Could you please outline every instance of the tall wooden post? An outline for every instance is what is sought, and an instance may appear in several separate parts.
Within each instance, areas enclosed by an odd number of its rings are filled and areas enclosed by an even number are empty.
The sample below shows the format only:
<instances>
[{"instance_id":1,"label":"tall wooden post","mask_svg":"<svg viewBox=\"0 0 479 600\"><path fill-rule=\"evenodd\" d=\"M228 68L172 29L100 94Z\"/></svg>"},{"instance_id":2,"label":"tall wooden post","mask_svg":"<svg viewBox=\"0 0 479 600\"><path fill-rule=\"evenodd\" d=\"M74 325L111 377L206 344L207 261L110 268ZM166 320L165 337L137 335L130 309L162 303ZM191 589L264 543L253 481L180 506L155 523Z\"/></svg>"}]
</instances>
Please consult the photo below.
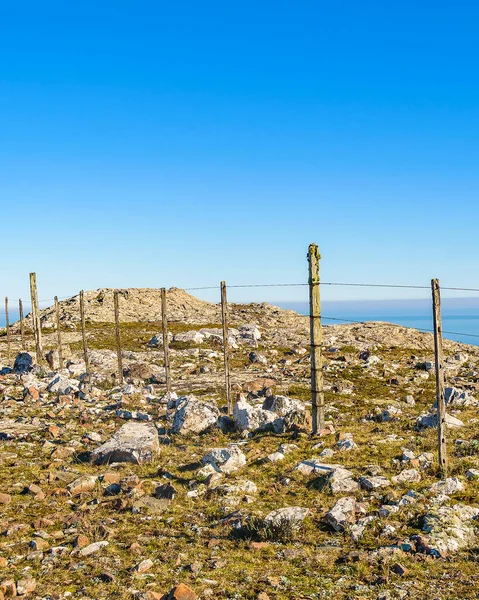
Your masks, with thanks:
<instances>
[{"instance_id":1,"label":"tall wooden post","mask_svg":"<svg viewBox=\"0 0 479 600\"><path fill-rule=\"evenodd\" d=\"M225 369L225 383L228 413L231 416L233 412L233 408L231 392L230 361L228 330L227 294L226 285L225 281L222 281L220 285L221 297L222 320L223 334L224 365Z\"/></svg>"},{"instance_id":2,"label":"tall wooden post","mask_svg":"<svg viewBox=\"0 0 479 600\"><path fill-rule=\"evenodd\" d=\"M438 457L441 475L444 479L447 475L447 469L446 432L446 411L444 387L444 363L442 337L441 303L440 296L440 285L438 279L432 279L431 284L432 289L433 309L434 340L435 352L436 394L437 410L438 432Z\"/></svg>"},{"instance_id":3,"label":"tall wooden post","mask_svg":"<svg viewBox=\"0 0 479 600\"><path fill-rule=\"evenodd\" d=\"M310 315L310 343L311 365L311 384L312 406L312 433L316 434L324 429L324 398L322 364L322 336L321 319L320 296L320 281L319 266L321 258L317 244L310 244L308 251L309 271L309 293Z\"/></svg>"},{"instance_id":4,"label":"tall wooden post","mask_svg":"<svg viewBox=\"0 0 479 600\"><path fill-rule=\"evenodd\" d=\"M9 306L8 297L5 297L5 318L6 324L7 346L7 360L10 361L11 353L11 340L10 336L9 319Z\"/></svg>"},{"instance_id":5,"label":"tall wooden post","mask_svg":"<svg viewBox=\"0 0 479 600\"><path fill-rule=\"evenodd\" d=\"M21 299L19 299L19 318L20 324L21 340L21 344L22 350L26 350L25 341L24 320L23 307L23 303Z\"/></svg>"},{"instance_id":6,"label":"tall wooden post","mask_svg":"<svg viewBox=\"0 0 479 600\"><path fill-rule=\"evenodd\" d=\"M57 340L57 348L59 364L59 369L63 369L64 365L63 358L62 339L61 337L60 316L60 310L59 306L58 297L55 295L54 300L56 320Z\"/></svg>"},{"instance_id":7,"label":"tall wooden post","mask_svg":"<svg viewBox=\"0 0 479 600\"><path fill-rule=\"evenodd\" d=\"M83 289L80 293L80 299L79 297L80 305L81 322L82 336L83 350L85 366L86 373L89 373L90 370L89 367L88 350L86 336L85 312L84 301L84 294Z\"/></svg>"},{"instance_id":8,"label":"tall wooden post","mask_svg":"<svg viewBox=\"0 0 479 600\"><path fill-rule=\"evenodd\" d=\"M118 376L119 384L123 386L123 372L122 359L121 340L120 335L119 312L119 295L118 290L114 290L114 312L115 330L116 344L118 367Z\"/></svg>"},{"instance_id":9,"label":"tall wooden post","mask_svg":"<svg viewBox=\"0 0 479 600\"><path fill-rule=\"evenodd\" d=\"M164 357L165 375L166 381L166 388L167 392L170 392L172 387L169 354L168 324L167 317L166 290L165 288L161 288L161 304L162 326L163 343Z\"/></svg>"},{"instance_id":10,"label":"tall wooden post","mask_svg":"<svg viewBox=\"0 0 479 600\"><path fill-rule=\"evenodd\" d=\"M41 324L39 314L38 298L36 278L36 273L30 273L30 286L32 310L32 314L33 332L35 340L36 355L37 363L40 364L43 358Z\"/></svg>"}]
</instances>

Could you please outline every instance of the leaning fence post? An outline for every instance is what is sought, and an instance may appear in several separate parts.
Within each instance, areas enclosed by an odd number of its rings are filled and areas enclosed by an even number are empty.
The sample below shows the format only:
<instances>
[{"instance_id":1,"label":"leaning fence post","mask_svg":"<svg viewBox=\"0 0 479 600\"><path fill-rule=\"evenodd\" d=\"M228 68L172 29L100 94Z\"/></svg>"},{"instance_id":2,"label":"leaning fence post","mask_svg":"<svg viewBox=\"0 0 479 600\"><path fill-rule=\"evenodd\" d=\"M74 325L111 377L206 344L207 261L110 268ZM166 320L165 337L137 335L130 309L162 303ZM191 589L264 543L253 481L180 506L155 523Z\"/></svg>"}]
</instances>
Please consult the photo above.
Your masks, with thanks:
<instances>
[{"instance_id":1,"label":"leaning fence post","mask_svg":"<svg viewBox=\"0 0 479 600\"><path fill-rule=\"evenodd\" d=\"M56 318L57 340L57 347L59 364L59 368L63 370L63 354L62 343L60 323L60 312L58 298L56 295L54 298L55 312Z\"/></svg>"},{"instance_id":2,"label":"leaning fence post","mask_svg":"<svg viewBox=\"0 0 479 600\"><path fill-rule=\"evenodd\" d=\"M88 350L86 336L85 312L84 303L84 294L83 289L80 293L80 299L79 297L80 305L81 322L82 336L83 352L84 356L85 368L86 373L88 374L90 369L89 370Z\"/></svg>"},{"instance_id":3,"label":"leaning fence post","mask_svg":"<svg viewBox=\"0 0 479 600\"><path fill-rule=\"evenodd\" d=\"M434 340L435 352L436 393L438 430L438 457L441 475L445 478L447 475L447 465L446 436L445 432L446 426L446 412L444 386L444 364L442 340L441 306L440 293L440 285L438 279L432 279L431 284L432 289L433 309Z\"/></svg>"},{"instance_id":4,"label":"leaning fence post","mask_svg":"<svg viewBox=\"0 0 479 600\"><path fill-rule=\"evenodd\" d=\"M310 315L310 344L311 366L311 384L312 406L312 434L321 433L324 428L324 399L322 365L322 335L321 320L320 297L320 283L319 266L320 256L317 244L310 244L308 251L309 271L309 293Z\"/></svg>"},{"instance_id":5,"label":"leaning fence post","mask_svg":"<svg viewBox=\"0 0 479 600\"><path fill-rule=\"evenodd\" d=\"M6 325L7 347L7 358L8 362L10 360L11 352L11 341L10 337L9 318L9 306L8 297L5 297L5 319Z\"/></svg>"},{"instance_id":6,"label":"leaning fence post","mask_svg":"<svg viewBox=\"0 0 479 600\"><path fill-rule=\"evenodd\" d=\"M19 299L19 319L20 323L21 341L22 350L26 350L25 343L24 320L23 309L23 303L21 299Z\"/></svg>"},{"instance_id":7,"label":"leaning fence post","mask_svg":"<svg viewBox=\"0 0 479 600\"><path fill-rule=\"evenodd\" d=\"M42 345L41 324L39 316L38 296L36 278L36 273L30 273L30 286L32 310L32 315L33 331L35 342L37 363L41 364L43 356Z\"/></svg>"},{"instance_id":8,"label":"leaning fence post","mask_svg":"<svg viewBox=\"0 0 479 600\"><path fill-rule=\"evenodd\" d=\"M228 334L228 324L227 301L227 293L225 280L220 283L221 297L222 320L223 336L224 363L225 371L225 378L226 396L228 409L228 413L231 417L233 411L231 392L230 363L229 341Z\"/></svg>"},{"instance_id":9,"label":"leaning fence post","mask_svg":"<svg viewBox=\"0 0 479 600\"><path fill-rule=\"evenodd\" d=\"M162 327L164 358L165 375L166 383L166 391L170 392L172 387L171 380L171 376L169 356L168 324L167 317L166 294L166 289L161 287L161 305Z\"/></svg>"},{"instance_id":10,"label":"leaning fence post","mask_svg":"<svg viewBox=\"0 0 479 600\"><path fill-rule=\"evenodd\" d=\"M118 290L114 290L114 313L115 329L116 345L118 365L118 372L119 384L123 386L123 373L121 343L120 333L119 316L119 295Z\"/></svg>"}]
</instances>

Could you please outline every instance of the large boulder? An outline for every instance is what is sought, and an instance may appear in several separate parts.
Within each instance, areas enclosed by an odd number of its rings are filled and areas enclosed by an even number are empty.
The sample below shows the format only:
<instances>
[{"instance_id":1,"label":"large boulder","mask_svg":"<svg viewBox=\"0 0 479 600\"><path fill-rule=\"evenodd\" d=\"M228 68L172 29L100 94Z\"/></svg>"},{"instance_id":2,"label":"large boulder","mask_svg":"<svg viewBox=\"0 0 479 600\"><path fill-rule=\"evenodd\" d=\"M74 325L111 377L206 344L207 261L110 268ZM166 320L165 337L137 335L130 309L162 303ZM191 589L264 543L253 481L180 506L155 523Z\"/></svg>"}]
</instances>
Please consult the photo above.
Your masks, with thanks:
<instances>
[{"instance_id":1,"label":"large boulder","mask_svg":"<svg viewBox=\"0 0 479 600\"><path fill-rule=\"evenodd\" d=\"M354 497L345 496L339 499L331 510L323 517L323 522L338 532L344 530L346 525L354 523L356 519L356 501Z\"/></svg>"},{"instance_id":2,"label":"large boulder","mask_svg":"<svg viewBox=\"0 0 479 600\"><path fill-rule=\"evenodd\" d=\"M230 473L237 470L246 464L246 460L245 456L238 446L232 445L226 448L214 448L203 457L200 461L205 465L212 465L215 471L223 473Z\"/></svg>"},{"instance_id":3,"label":"large boulder","mask_svg":"<svg viewBox=\"0 0 479 600\"><path fill-rule=\"evenodd\" d=\"M211 427L215 426L219 416L219 412L216 406L202 402L192 395L180 397L176 403L176 411L174 415L172 430L175 433L187 434L188 433L200 433Z\"/></svg>"},{"instance_id":4,"label":"large boulder","mask_svg":"<svg viewBox=\"0 0 479 600\"><path fill-rule=\"evenodd\" d=\"M359 488L359 484L353 478L352 472L337 464L326 464L317 459L307 459L299 463L294 469L305 475L315 475L324 479L324 485L328 487L333 494L356 492Z\"/></svg>"},{"instance_id":5,"label":"large boulder","mask_svg":"<svg viewBox=\"0 0 479 600\"><path fill-rule=\"evenodd\" d=\"M153 457L159 450L159 441L156 427L151 423L140 423L132 421L122 426L107 442L92 452L90 460L95 464L101 464L117 462L128 462L139 464L151 461Z\"/></svg>"},{"instance_id":6,"label":"large boulder","mask_svg":"<svg viewBox=\"0 0 479 600\"><path fill-rule=\"evenodd\" d=\"M472 397L471 397L467 391L461 390L454 387L446 387L444 390L445 401L446 405L458 407L465 407L473 405L477 405L477 401Z\"/></svg>"},{"instance_id":7,"label":"large boulder","mask_svg":"<svg viewBox=\"0 0 479 600\"><path fill-rule=\"evenodd\" d=\"M437 428L438 422L438 417L437 413L428 413L419 416L416 421L416 429L429 428ZM445 418L446 425L451 428L458 428L464 426L464 423L459 419L446 413Z\"/></svg>"},{"instance_id":8,"label":"large boulder","mask_svg":"<svg viewBox=\"0 0 479 600\"><path fill-rule=\"evenodd\" d=\"M233 407L233 416L236 428L241 431L253 431L266 428L268 426L272 427L275 420L278 420L278 415L272 411L263 409L263 407L258 405L254 406L248 403L244 397L240 397Z\"/></svg>"},{"instance_id":9,"label":"large boulder","mask_svg":"<svg viewBox=\"0 0 479 600\"><path fill-rule=\"evenodd\" d=\"M252 324L241 325L238 329L241 338L254 340L255 341L261 339L261 333L257 326Z\"/></svg>"},{"instance_id":10,"label":"large boulder","mask_svg":"<svg viewBox=\"0 0 479 600\"><path fill-rule=\"evenodd\" d=\"M452 506L442 506L426 514L423 521L423 531L427 534L427 537L421 537L422 545L426 546L430 554L435 551L441 555L457 552L459 550L474 546L477 546L478 540L476 525L479 514L479 508L474 507L461 504L457 504Z\"/></svg>"},{"instance_id":11,"label":"large boulder","mask_svg":"<svg viewBox=\"0 0 479 600\"><path fill-rule=\"evenodd\" d=\"M262 406L263 410L266 410L274 412L279 416L284 417L289 413L293 411L304 411L305 407L304 403L298 400L294 399L284 396L272 396L265 399Z\"/></svg>"},{"instance_id":12,"label":"large boulder","mask_svg":"<svg viewBox=\"0 0 479 600\"><path fill-rule=\"evenodd\" d=\"M49 383L47 388L50 393L56 393L59 395L64 395L72 393L78 392L78 381L67 378L60 375L55 375Z\"/></svg>"},{"instance_id":13,"label":"large boulder","mask_svg":"<svg viewBox=\"0 0 479 600\"><path fill-rule=\"evenodd\" d=\"M191 343L195 343L200 344L204 342L205 336L198 331L194 330L192 331L182 332L174 335L173 340L175 342Z\"/></svg>"}]
</instances>

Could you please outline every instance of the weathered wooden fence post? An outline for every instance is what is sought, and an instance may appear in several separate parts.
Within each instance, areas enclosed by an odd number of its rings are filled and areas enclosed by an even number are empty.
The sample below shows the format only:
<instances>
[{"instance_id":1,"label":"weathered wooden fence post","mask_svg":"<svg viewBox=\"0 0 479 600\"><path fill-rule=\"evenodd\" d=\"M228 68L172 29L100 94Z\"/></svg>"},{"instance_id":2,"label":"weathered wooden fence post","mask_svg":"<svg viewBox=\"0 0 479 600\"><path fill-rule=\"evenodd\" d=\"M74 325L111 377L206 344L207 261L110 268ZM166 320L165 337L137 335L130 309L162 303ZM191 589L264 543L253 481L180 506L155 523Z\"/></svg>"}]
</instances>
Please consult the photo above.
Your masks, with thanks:
<instances>
[{"instance_id":1,"label":"weathered wooden fence post","mask_svg":"<svg viewBox=\"0 0 479 600\"><path fill-rule=\"evenodd\" d=\"M122 359L121 340L120 335L119 312L119 295L118 290L114 290L114 313L115 329L116 345L118 365L118 374L119 384L123 386L123 372Z\"/></svg>"},{"instance_id":2,"label":"weathered wooden fence post","mask_svg":"<svg viewBox=\"0 0 479 600\"><path fill-rule=\"evenodd\" d=\"M7 347L7 360L10 361L11 353L11 340L10 336L9 319L9 306L8 297L5 297L5 319L6 325Z\"/></svg>"},{"instance_id":3,"label":"weathered wooden fence post","mask_svg":"<svg viewBox=\"0 0 479 600\"><path fill-rule=\"evenodd\" d=\"M19 318L20 324L21 340L21 344L22 350L26 350L25 341L24 320L23 307L23 303L21 299L19 299Z\"/></svg>"},{"instance_id":4,"label":"weathered wooden fence post","mask_svg":"<svg viewBox=\"0 0 479 600\"><path fill-rule=\"evenodd\" d=\"M442 337L441 303L440 296L440 285L438 279L432 279L431 284L432 289L433 309L434 340L435 352L436 393L438 430L438 457L441 475L444 479L447 475L447 466L446 433L446 412L444 386L444 363Z\"/></svg>"},{"instance_id":5,"label":"weathered wooden fence post","mask_svg":"<svg viewBox=\"0 0 479 600\"><path fill-rule=\"evenodd\" d=\"M321 258L317 244L310 244L308 251L309 271L309 293L310 315L310 344L311 366L311 384L312 406L312 434L321 433L324 428L324 398L322 364L322 336L321 319L320 296L320 284L319 263Z\"/></svg>"},{"instance_id":6,"label":"weathered wooden fence post","mask_svg":"<svg viewBox=\"0 0 479 600\"><path fill-rule=\"evenodd\" d=\"M57 340L57 348L59 364L59 369L63 369L64 364L63 359L62 338L61 338L60 315L60 310L59 305L58 298L56 295L54 298L55 312L56 318Z\"/></svg>"},{"instance_id":7,"label":"weathered wooden fence post","mask_svg":"<svg viewBox=\"0 0 479 600\"><path fill-rule=\"evenodd\" d=\"M80 301L81 326L82 332L83 354L84 354L85 370L88 375L90 370L89 367L88 350L86 336L85 312L84 301L84 293L83 289L80 293L79 301Z\"/></svg>"},{"instance_id":8,"label":"weathered wooden fence post","mask_svg":"<svg viewBox=\"0 0 479 600\"><path fill-rule=\"evenodd\" d=\"M38 298L36 278L36 273L30 273L30 289L31 295L32 315L33 331L35 342L37 364L41 364L43 358L41 324L39 314Z\"/></svg>"},{"instance_id":9,"label":"weathered wooden fence post","mask_svg":"<svg viewBox=\"0 0 479 600\"><path fill-rule=\"evenodd\" d=\"M233 408L231 392L230 361L228 325L227 298L227 290L225 280L220 283L221 297L222 321L223 333L224 366L225 368L225 381L226 395L228 410L228 415L233 415Z\"/></svg>"},{"instance_id":10,"label":"weathered wooden fence post","mask_svg":"<svg viewBox=\"0 0 479 600\"><path fill-rule=\"evenodd\" d=\"M172 387L170 366L169 353L168 325L167 315L166 288L161 288L161 305L162 327L164 358L165 375L166 383L166 388L167 392L170 392Z\"/></svg>"}]
</instances>

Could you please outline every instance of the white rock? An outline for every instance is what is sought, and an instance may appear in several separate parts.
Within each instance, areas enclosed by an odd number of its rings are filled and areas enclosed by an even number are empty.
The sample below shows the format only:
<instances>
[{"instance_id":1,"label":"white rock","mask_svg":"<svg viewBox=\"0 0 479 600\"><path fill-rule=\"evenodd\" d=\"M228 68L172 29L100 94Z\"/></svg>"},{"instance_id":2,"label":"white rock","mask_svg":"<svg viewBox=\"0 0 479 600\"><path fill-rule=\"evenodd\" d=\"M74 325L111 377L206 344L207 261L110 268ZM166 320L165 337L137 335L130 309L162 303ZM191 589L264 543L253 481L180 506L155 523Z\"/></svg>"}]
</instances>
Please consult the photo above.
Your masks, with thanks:
<instances>
[{"instance_id":1,"label":"white rock","mask_svg":"<svg viewBox=\"0 0 479 600\"><path fill-rule=\"evenodd\" d=\"M202 402L192 395L180 397L176 403L176 411L174 416L172 429L173 433L179 433L183 434L192 433L200 433L213 426L216 425L219 414L219 412L216 406Z\"/></svg>"},{"instance_id":2,"label":"white rock","mask_svg":"<svg viewBox=\"0 0 479 600\"><path fill-rule=\"evenodd\" d=\"M195 343L200 344L204 342L205 338L203 334L198 331L188 331L186 332L182 332L174 335L173 340L174 342Z\"/></svg>"},{"instance_id":3,"label":"white rock","mask_svg":"<svg viewBox=\"0 0 479 600\"><path fill-rule=\"evenodd\" d=\"M309 512L309 509L296 506L291 507L285 507L271 512L263 519L267 522L278 525L285 521L292 523L293 525L297 525L306 518Z\"/></svg>"},{"instance_id":4,"label":"white rock","mask_svg":"<svg viewBox=\"0 0 479 600\"><path fill-rule=\"evenodd\" d=\"M242 338L257 340L261 339L261 333L256 325L246 324L248 325L243 325L238 328L239 333Z\"/></svg>"},{"instance_id":5,"label":"white rock","mask_svg":"<svg viewBox=\"0 0 479 600\"><path fill-rule=\"evenodd\" d=\"M444 494L449 495L459 491L462 491L464 488L463 484L455 477L451 478L447 478L436 483L431 486L430 491L435 494Z\"/></svg>"},{"instance_id":6,"label":"white rock","mask_svg":"<svg viewBox=\"0 0 479 600\"><path fill-rule=\"evenodd\" d=\"M243 431L247 430L252 431L260 429L272 424L278 417L277 414L269 410L265 410L260 406L253 406L247 402L244 397L240 397L239 401L234 404L233 411L233 416L235 424L238 430Z\"/></svg>"},{"instance_id":7,"label":"white rock","mask_svg":"<svg viewBox=\"0 0 479 600\"><path fill-rule=\"evenodd\" d=\"M356 519L356 501L354 497L345 496L345 497L339 499L331 510L324 516L323 521L336 531L342 531L346 525L354 523Z\"/></svg>"},{"instance_id":8,"label":"white rock","mask_svg":"<svg viewBox=\"0 0 479 600\"><path fill-rule=\"evenodd\" d=\"M466 477L470 480L479 479L479 469L477 469L471 468L466 471Z\"/></svg>"},{"instance_id":9,"label":"white rock","mask_svg":"<svg viewBox=\"0 0 479 600\"><path fill-rule=\"evenodd\" d=\"M78 392L78 381L69 379L60 375L55 375L49 383L47 388L50 393L56 393L60 395L66 395L71 393Z\"/></svg>"},{"instance_id":10,"label":"white rock","mask_svg":"<svg viewBox=\"0 0 479 600\"><path fill-rule=\"evenodd\" d=\"M282 417L286 415L292 411L304 411L305 407L304 403L298 400L294 399L284 396L271 396L264 401L262 406L263 410L271 411Z\"/></svg>"},{"instance_id":11,"label":"white rock","mask_svg":"<svg viewBox=\"0 0 479 600\"><path fill-rule=\"evenodd\" d=\"M159 445L158 434L155 426L151 423L139 423L131 420L121 427L113 436L110 440L92 452L90 460L95 464L100 464L116 462L130 462L139 464L151 461L153 455L159 451Z\"/></svg>"},{"instance_id":12,"label":"white rock","mask_svg":"<svg viewBox=\"0 0 479 600\"><path fill-rule=\"evenodd\" d=\"M79 555L83 557L89 556L99 551L100 549L109 545L109 541L98 541L100 542L95 542L83 548L79 551Z\"/></svg>"},{"instance_id":13,"label":"white rock","mask_svg":"<svg viewBox=\"0 0 479 600\"><path fill-rule=\"evenodd\" d=\"M396 476L392 477L393 483L415 483L421 481L421 476L419 472L415 469L406 469Z\"/></svg>"},{"instance_id":14,"label":"white rock","mask_svg":"<svg viewBox=\"0 0 479 600\"><path fill-rule=\"evenodd\" d=\"M363 489L370 492L375 489L384 488L390 486L391 482L387 478L383 476L363 476L359 478L359 483Z\"/></svg>"},{"instance_id":15,"label":"white rock","mask_svg":"<svg viewBox=\"0 0 479 600\"><path fill-rule=\"evenodd\" d=\"M437 413L420 415L416 421L416 426L420 428L427 428L432 427L437 428L438 420ZM446 425L451 428L458 428L464 426L464 424L461 420L454 417L446 413L445 419Z\"/></svg>"},{"instance_id":16,"label":"white rock","mask_svg":"<svg viewBox=\"0 0 479 600\"><path fill-rule=\"evenodd\" d=\"M236 445L232 445L226 448L216 448L207 453L200 461L205 465L211 464L217 472L230 473L237 470L246 464L246 458L242 451Z\"/></svg>"},{"instance_id":17,"label":"white rock","mask_svg":"<svg viewBox=\"0 0 479 600\"><path fill-rule=\"evenodd\" d=\"M285 456L284 454L278 451L270 454L266 457L267 461L272 462L276 462L284 460Z\"/></svg>"}]
</instances>

